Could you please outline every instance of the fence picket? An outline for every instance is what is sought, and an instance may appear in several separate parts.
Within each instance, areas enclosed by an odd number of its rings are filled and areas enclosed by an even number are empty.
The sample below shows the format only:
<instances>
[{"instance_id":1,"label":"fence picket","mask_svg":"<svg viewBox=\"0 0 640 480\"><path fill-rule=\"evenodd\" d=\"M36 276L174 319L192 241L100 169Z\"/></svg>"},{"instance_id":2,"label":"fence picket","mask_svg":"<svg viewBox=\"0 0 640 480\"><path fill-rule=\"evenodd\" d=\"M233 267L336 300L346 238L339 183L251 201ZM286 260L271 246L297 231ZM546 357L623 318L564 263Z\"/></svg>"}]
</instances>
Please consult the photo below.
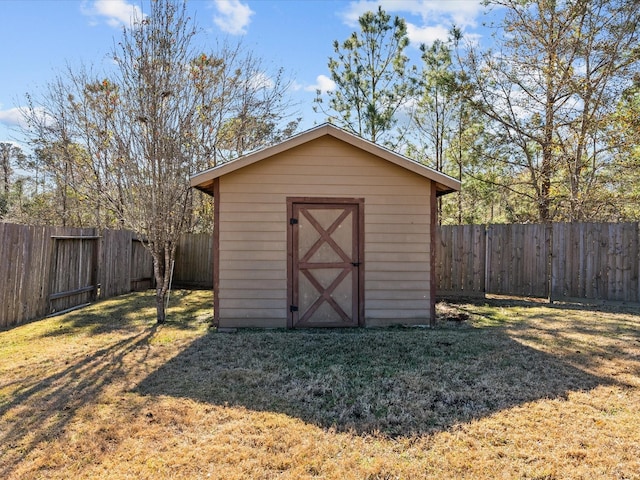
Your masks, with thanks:
<instances>
[{"instance_id":1,"label":"fence picket","mask_svg":"<svg viewBox=\"0 0 640 480\"><path fill-rule=\"evenodd\" d=\"M97 287L101 282L100 298L107 298L132 291L130 273L132 233L127 231L104 231L107 239L103 238L102 247L94 229L31 226L0 223L0 328L12 327L46 315L54 311L60 311L95 300L97 296ZM136 268L151 272L151 257L145 249L138 257Z\"/></svg>"},{"instance_id":2,"label":"fence picket","mask_svg":"<svg viewBox=\"0 0 640 480\"><path fill-rule=\"evenodd\" d=\"M213 288L213 242L212 235L208 234L185 234L181 236L177 247L173 278L173 283L174 287L186 287L209 288Z\"/></svg>"},{"instance_id":3,"label":"fence picket","mask_svg":"<svg viewBox=\"0 0 640 480\"><path fill-rule=\"evenodd\" d=\"M438 246L438 292L442 295L477 295L487 293L539 297L555 300L570 299L640 302L640 244L638 223L612 224L582 223L557 223L549 226L532 224L520 225L488 225L485 234L479 229L474 230L471 238L459 233L469 231L467 226L442 226ZM474 259L479 254L474 251L480 238L485 240L484 250L486 271L483 281L478 283L466 278L463 288L459 280L461 275L457 268L456 258L463 258L473 251ZM475 267L473 275L480 279L479 270ZM463 244L458 243L460 238L464 238Z\"/></svg>"},{"instance_id":4,"label":"fence picket","mask_svg":"<svg viewBox=\"0 0 640 480\"><path fill-rule=\"evenodd\" d=\"M550 225L468 225L439 227L437 232L436 273L438 295L480 296L491 293L549 298L553 300L574 299L640 302L640 224L557 223ZM84 290L87 286L100 284L100 299L151 287L153 274L151 257L147 249L127 231L103 230L100 240L69 239L56 241L51 237L96 236L94 230L47 227L37 227L0 223L0 328L7 328L46 315L52 302L57 311L95 299L95 289ZM178 244L174 269L174 287L212 288L213 273L213 244L211 234L183 235ZM50 301L51 294L77 290L81 292Z\"/></svg>"}]
</instances>

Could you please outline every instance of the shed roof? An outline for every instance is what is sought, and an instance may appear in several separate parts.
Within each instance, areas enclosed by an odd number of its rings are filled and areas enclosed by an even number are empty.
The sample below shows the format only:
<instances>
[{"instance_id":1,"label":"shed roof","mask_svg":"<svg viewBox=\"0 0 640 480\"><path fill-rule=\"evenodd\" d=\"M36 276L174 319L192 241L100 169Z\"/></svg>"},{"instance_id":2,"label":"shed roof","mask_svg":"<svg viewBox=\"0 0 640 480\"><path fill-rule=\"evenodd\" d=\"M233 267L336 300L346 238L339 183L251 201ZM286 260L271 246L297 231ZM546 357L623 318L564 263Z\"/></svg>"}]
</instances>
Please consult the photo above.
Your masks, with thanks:
<instances>
[{"instance_id":1,"label":"shed roof","mask_svg":"<svg viewBox=\"0 0 640 480\"><path fill-rule=\"evenodd\" d=\"M335 138L396 165L435 182L438 196L460 190L460 181L390 150L339 128L330 124L323 124L296 135L278 144L258 150L192 176L190 181L191 186L207 193L213 194L213 185L215 179L293 148L327 135Z\"/></svg>"}]
</instances>

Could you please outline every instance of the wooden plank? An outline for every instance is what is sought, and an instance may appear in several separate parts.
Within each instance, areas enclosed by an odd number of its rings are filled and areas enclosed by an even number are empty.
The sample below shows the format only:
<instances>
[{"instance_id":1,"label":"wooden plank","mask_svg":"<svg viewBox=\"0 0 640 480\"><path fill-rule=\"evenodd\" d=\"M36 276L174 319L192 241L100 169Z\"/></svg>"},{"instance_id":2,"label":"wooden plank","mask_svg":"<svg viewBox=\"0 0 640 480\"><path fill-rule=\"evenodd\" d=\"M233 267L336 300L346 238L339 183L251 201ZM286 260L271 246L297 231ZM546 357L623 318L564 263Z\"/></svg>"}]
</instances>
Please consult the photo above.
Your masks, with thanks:
<instances>
[{"instance_id":1,"label":"wooden plank","mask_svg":"<svg viewBox=\"0 0 640 480\"><path fill-rule=\"evenodd\" d=\"M436 288L439 293L444 287L446 278L450 277L446 275L444 266L446 257L444 247L445 229L442 227L438 227L436 230L436 273L437 283Z\"/></svg>"},{"instance_id":2,"label":"wooden plank","mask_svg":"<svg viewBox=\"0 0 640 480\"><path fill-rule=\"evenodd\" d=\"M639 223L631 223L627 232L630 244L633 254L630 255L628 261L630 269L628 283L626 283L629 297L628 298L628 302L640 302L640 296L639 292L640 288L640 240L638 234Z\"/></svg>"},{"instance_id":3,"label":"wooden plank","mask_svg":"<svg viewBox=\"0 0 640 480\"><path fill-rule=\"evenodd\" d=\"M12 320L9 312L10 308L9 303L12 297L12 281L14 273L10 266L12 237L14 226L10 224L3 224L0 224L0 256L3 260L0 264L0 327L5 328L11 325Z\"/></svg>"},{"instance_id":4,"label":"wooden plank","mask_svg":"<svg viewBox=\"0 0 640 480\"><path fill-rule=\"evenodd\" d=\"M437 227L436 232L436 261L435 265L436 271L436 287L439 292L442 287L443 281L443 277L444 273L442 270L442 258L443 254L442 247L442 229Z\"/></svg>"},{"instance_id":5,"label":"wooden plank","mask_svg":"<svg viewBox=\"0 0 640 480\"><path fill-rule=\"evenodd\" d=\"M28 320L40 317L46 313L47 298L46 284L48 276L47 268L48 264L47 257L51 240L46 227L33 227L33 243L31 247L32 251L31 255L32 263L30 267L31 273L27 286L33 300L27 313Z\"/></svg>"},{"instance_id":6,"label":"wooden plank","mask_svg":"<svg viewBox=\"0 0 640 480\"><path fill-rule=\"evenodd\" d=\"M319 197L353 195L353 197L366 197L374 187L378 194L384 197L394 197L409 204L421 203L426 205L428 201L423 184L406 185L401 189L388 183L388 179L381 180L379 185L353 185L346 179L337 184L334 176L326 177L327 182L323 183L320 177L311 179L307 174L297 177L293 175L289 178L279 177L276 183L265 184L261 180L261 176L256 176L254 182L250 183L235 182L225 187L223 194L228 195L251 195L250 199L268 199L280 195ZM291 191L291 185L296 185L296 191Z\"/></svg>"},{"instance_id":7,"label":"wooden plank","mask_svg":"<svg viewBox=\"0 0 640 480\"><path fill-rule=\"evenodd\" d=\"M57 291L58 277L58 270L57 268L59 252L59 243L54 239L52 239L52 253L50 259L50 265L49 272L50 270L49 286L48 291L51 292L47 295L48 301L47 314L53 313L51 302L49 297L51 293L55 293Z\"/></svg>"},{"instance_id":8,"label":"wooden plank","mask_svg":"<svg viewBox=\"0 0 640 480\"><path fill-rule=\"evenodd\" d=\"M580 281L583 274L581 270L580 246L581 240L584 234L585 228L585 224L571 224L572 232L570 248L571 260L570 268L568 269L569 291L571 292L571 296L576 296L581 290L580 285Z\"/></svg>"},{"instance_id":9,"label":"wooden plank","mask_svg":"<svg viewBox=\"0 0 640 480\"><path fill-rule=\"evenodd\" d=\"M129 263L121 254L123 250L122 245L118 245L118 239L114 238L115 245L106 242L103 252L99 244L99 237L94 229L25 226L1 223L0 228L0 253L4 261L0 262L0 327L17 325L33 319L43 317L52 310L59 311L94 300L98 278L101 282L105 279L104 270L114 279L113 273L121 270L123 263ZM107 291L112 282L108 277L104 284ZM110 268L101 268L105 262ZM118 233L124 235L130 237L130 233Z\"/></svg>"},{"instance_id":10,"label":"wooden plank","mask_svg":"<svg viewBox=\"0 0 640 480\"><path fill-rule=\"evenodd\" d=\"M77 295L88 292L92 292L96 289L95 285L89 285L84 287L79 288L69 291L58 292L50 295L49 298L53 300L64 298Z\"/></svg>"},{"instance_id":11,"label":"wooden plank","mask_svg":"<svg viewBox=\"0 0 640 480\"><path fill-rule=\"evenodd\" d=\"M20 285L24 277L28 273L22 268L23 264L22 251L21 245L26 241L25 232L28 228L27 226L16 226L15 232L11 246L11 261L12 269L15 273L12 288L12 297L10 300L10 308L9 312L12 326L23 322L19 312L18 300L20 295Z\"/></svg>"},{"instance_id":12,"label":"wooden plank","mask_svg":"<svg viewBox=\"0 0 640 480\"><path fill-rule=\"evenodd\" d=\"M521 282L523 295L528 296L533 296L535 291L536 274L537 270L536 268L539 252L537 248L538 240L538 229L539 225L532 224L530 225L522 225L521 238L521 249L520 253L522 256L522 277Z\"/></svg>"},{"instance_id":13,"label":"wooden plank","mask_svg":"<svg viewBox=\"0 0 640 480\"><path fill-rule=\"evenodd\" d=\"M538 245L539 225L532 224L522 226L521 240L522 270L522 277L521 282L523 295L528 296L534 296L536 292L536 287L535 283L537 279L537 261L539 254Z\"/></svg>"},{"instance_id":14,"label":"wooden plank","mask_svg":"<svg viewBox=\"0 0 640 480\"><path fill-rule=\"evenodd\" d=\"M467 280L469 275L467 267L467 250L468 252L467 243L467 229L464 225L463 228L457 230L456 249L455 258L456 262L458 286L463 292L467 290Z\"/></svg>"},{"instance_id":15,"label":"wooden plank","mask_svg":"<svg viewBox=\"0 0 640 480\"><path fill-rule=\"evenodd\" d=\"M572 273L570 277L573 279L573 295L584 297L586 289L585 282L585 238L587 229L584 224L576 224L577 230L573 243L573 261L574 263Z\"/></svg>"},{"instance_id":16,"label":"wooden plank","mask_svg":"<svg viewBox=\"0 0 640 480\"><path fill-rule=\"evenodd\" d=\"M459 279L458 272L456 268L455 258L456 256L457 234L457 229L451 229L449 233L448 240L449 255L448 256L448 269L450 277L450 281L449 284L451 289L460 289Z\"/></svg>"},{"instance_id":17,"label":"wooden plank","mask_svg":"<svg viewBox=\"0 0 640 480\"><path fill-rule=\"evenodd\" d=\"M52 240L53 239L64 240L91 240L100 239L101 237L102 236L92 234L84 235L51 235Z\"/></svg>"},{"instance_id":18,"label":"wooden plank","mask_svg":"<svg viewBox=\"0 0 640 480\"><path fill-rule=\"evenodd\" d=\"M486 229L484 225L480 225L478 226L474 226L474 236L477 240L474 254L475 260L475 268L474 277L478 280L473 290L473 294L484 295L486 290L486 239L487 241L486 233Z\"/></svg>"},{"instance_id":19,"label":"wooden plank","mask_svg":"<svg viewBox=\"0 0 640 480\"><path fill-rule=\"evenodd\" d=\"M596 224L591 224L586 234L591 251L589 255L589 260L590 266L589 271L585 272L585 280L589 286L589 290L587 293L587 298L599 298L604 295L602 271L605 267L602 263L600 252L601 248L600 241L600 233Z\"/></svg>"},{"instance_id":20,"label":"wooden plank","mask_svg":"<svg viewBox=\"0 0 640 480\"><path fill-rule=\"evenodd\" d=\"M392 282L369 280L367 283L367 293L370 294L377 291L389 293L395 298L396 296L396 292L408 291L419 292L425 292L430 287L429 279L425 277L417 280L397 280Z\"/></svg>"},{"instance_id":21,"label":"wooden plank","mask_svg":"<svg viewBox=\"0 0 640 480\"><path fill-rule=\"evenodd\" d=\"M154 282L153 263L153 259L150 252L143 242L133 237L130 231L127 236L121 235L122 247L125 250L129 249L130 253L128 253L130 260L129 273L129 278L122 281L127 283L127 285L122 284L120 288L122 289L126 288L130 291L138 291L152 288Z\"/></svg>"},{"instance_id":22,"label":"wooden plank","mask_svg":"<svg viewBox=\"0 0 640 480\"><path fill-rule=\"evenodd\" d=\"M564 267L566 271L565 274L565 286L566 292L565 296L573 296L576 291L577 275L575 278L573 273L578 272L578 266L576 260L576 244L575 246L576 239L580 234L580 225L576 224L567 224L568 234L566 238L567 242L566 247L566 263Z\"/></svg>"},{"instance_id":23,"label":"wooden plank","mask_svg":"<svg viewBox=\"0 0 640 480\"><path fill-rule=\"evenodd\" d=\"M585 268L583 273L584 277L585 287L583 294L584 298L597 298L601 295L602 289L602 282L601 271L603 264L600 255L600 235L601 225L593 223L587 226L584 231L585 241Z\"/></svg>"},{"instance_id":24,"label":"wooden plank","mask_svg":"<svg viewBox=\"0 0 640 480\"><path fill-rule=\"evenodd\" d=\"M605 233L605 225L596 224L592 224L596 235L598 248L597 261L597 271L598 287L597 298L606 299L608 294L609 273L608 264L608 237Z\"/></svg>"},{"instance_id":25,"label":"wooden plank","mask_svg":"<svg viewBox=\"0 0 640 480\"><path fill-rule=\"evenodd\" d=\"M266 299L231 299L226 297L226 291L222 290L220 297L220 309L225 312L234 310L238 312L243 312L246 310L259 309L263 309L265 313L270 310L277 311L282 317L286 317L287 306L286 305L286 297Z\"/></svg>"},{"instance_id":26,"label":"wooden plank","mask_svg":"<svg viewBox=\"0 0 640 480\"><path fill-rule=\"evenodd\" d=\"M489 225L484 236L476 234L472 236L464 235L463 246L459 245L459 231L469 227L463 226L440 226L438 241L438 256L436 264L438 271L438 287L440 292L467 294L482 288L470 287L470 275L490 292L517 295L523 295L554 299L571 298L635 302L640 301L640 261L638 224L600 224L594 223L580 224L559 223L551 225L527 225L507 226ZM482 237L484 245L473 257L484 255L484 278L479 272L479 267L469 260L469 249L476 249L472 244ZM466 258L462 265L455 258ZM470 265L474 265L473 274L469 272Z\"/></svg>"},{"instance_id":27,"label":"wooden plank","mask_svg":"<svg viewBox=\"0 0 640 480\"><path fill-rule=\"evenodd\" d=\"M637 302L640 302L640 223L635 223L634 237L636 242L637 246L638 253L635 260L636 273L635 276L636 282L635 297Z\"/></svg>"},{"instance_id":28,"label":"wooden plank","mask_svg":"<svg viewBox=\"0 0 640 480\"><path fill-rule=\"evenodd\" d=\"M195 286L207 288L212 288L213 284L213 236L209 234L186 234L181 236L176 253L176 260L174 270L174 286ZM237 242L227 242L227 249L230 253L229 259L236 255L246 258L250 252L260 251L264 255L269 255L263 252L278 252L282 249L274 248L269 242L249 241ZM284 248L284 242L278 243ZM231 255L232 251L239 252Z\"/></svg>"},{"instance_id":29,"label":"wooden plank","mask_svg":"<svg viewBox=\"0 0 640 480\"><path fill-rule=\"evenodd\" d=\"M439 294L481 295L484 289L496 289L504 293L569 299L582 298L588 300L638 302L640 298L639 224L590 224L573 224L494 226L442 226L437 231L435 273ZM105 232L98 249L95 230L33 227L0 223L0 292L0 328L16 325L45 315L48 311L48 296L54 294L55 308L59 310L85 298L91 301L90 290L74 296L55 298L55 294L93 285L95 262L90 259L99 256L101 294L131 289L131 281L145 278L143 274L134 275L141 265L150 270L150 264L140 259L129 238L128 246L123 236L129 234L119 231ZM415 291L410 282L418 282L420 289L429 288L421 269L406 271L404 253L397 255L397 244L402 242L409 257L425 252L424 234L368 230L367 235L369 260L377 264L365 274L371 291L382 300L407 290ZM241 284L247 273L239 269L256 266L244 263L240 251L278 252L284 243L283 232L265 234L266 242L256 240L255 232L230 232L222 242L228 246L238 245L237 261L233 261L233 270L224 272L231 288L245 288ZM209 235L185 239L181 252L186 263L181 274L185 280L211 275L212 241ZM286 282L284 262L272 260L252 271L254 289L261 290L259 283L271 280ZM392 214L397 205L384 205L384 215ZM124 264L129 276L121 274ZM52 286L66 290L49 291ZM230 266L230 258L225 258L226 266ZM180 268L177 262L175 275ZM82 259L79 248L82 243Z\"/></svg>"},{"instance_id":30,"label":"wooden plank","mask_svg":"<svg viewBox=\"0 0 640 480\"><path fill-rule=\"evenodd\" d=\"M436 300L437 290L436 283L437 281L435 269L436 253L436 242L437 240L436 231L438 223L437 212L436 183L432 181L430 190L431 192L429 204L430 208L429 235L429 255L429 280L430 286L429 305L429 320L430 326L435 327L436 325ZM413 296L414 298L419 296L419 293Z\"/></svg>"},{"instance_id":31,"label":"wooden plank","mask_svg":"<svg viewBox=\"0 0 640 480\"><path fill-rule=\"evenodd\" d=\"M619 296L621 301L631 302L631 297L630 292L634 290L632 274L634 261L636 253L634 246L629 234L631 224L626 223L621 225L621 234L620 238L622 249L621 263L620 264L621 270L620 287Z\"/></svg>"},{"instance_id":32,"label":"wooden plank","mask_svg":"<svg viewBox=\"0 0 640 480\"><path fill-rule=\"evenodd\" d=\"M109 298L127 293L131 290L131 280L132 276L141 277L135 270L135 259L132 259L132 234L130 231L118 230L105 230L103 233L102 252L101 285L101 298Z\"/></svg>"},{"instance_id":33,"label":"wooden plank","mask_svg":"<svg viewBox=\"0 0 640 480\"><path fill-rule=\"evenodd\" d=\"M5 328L8 326L7 311L6 307L7 303L6 297L8 288L7 284L9 279L8 264L4 259L8 258L9 253L6 248L8 242L7 238L9 229L8 224L0 222L0 259L2 259L0 262L0 328Z\"/></svg>"},{"instance_id":34,"label":"wooden plank","mask_svg":"<svg viewBox=\"0 0 640 480\"><path fill-rule=\"evenodd\" d=\"M525 280L528 288L526 295L543 298L548 297L547 278L548 280L548 252L547 248L548 242L547 237L548 227L542 223L538 225L529 225L528 228L534 233L530 234L525 232L525 238L530 239L530 244L523 249L523 255L530 255L528 278Z\"/></svg>"},{"instance_id":35,"label":"wooden plank","mask_svg":"<svg viewBox=\"0 0 640 480\"><path fill-rule=\"evenodd\" d=\"M48 312L65 310L95 300L98 288L98 259L97 255L99 236L95 235L95 229L59 228L53 230L49 237L53 243L54 254L50 262L51 275L49 280L50 290L48 296Z\"/></svg>"},{"instance_id":36,"label":"wooden plank","mask_svg":"<svg viewBox=\"0 0 640 480\"><path fill-rule=\"evenodd\" d=\"M493 274L493 272L491 268L493 260L492 257L493 253L493 245L492 230L490 229L490 225L487 225L485 233L485 243L486 247L485 252L485 293L489 293L490 291Z\"/></svg>"},{"instance_id":37,"label":"wooden plank","mask_svg":"<svg viewBox=\"0 0 640 480\"><path fill-rule=\"evenodd\" d=\"M508 226L511 231L511 242L509 247L511 261L506 267L510 280L508 284L503 287L505 290L510 287L519 295L526 295L525 282L523 264L523 242L524 225L518 224Z\"/></svg>"},{"instance_id":38,"label":"wooden plank","mask_svg":"<svg viewBox=\"0 0 640 480\"><path fill-rule=\"evenodd\" d=\"M560 261L560 257L562 253L559 247L562 232L557 224L553 224L551 227L551 241L550 239L552 253L550 262L551 266L550 277L550 285L549 300L552 302L557 299L561 298L561 289L559 286L560 281L559 276L561 271L559 267Z\"/></svg>"},{"instance_id":39,"label":"wooden plank","mask_svg":"<svg viewBox=\"0 0 640 480\"><path fill-rule=\"evenodd\" d=\"M452 256L451 260L452 282L456 289L461 290L462 288L462 279L461 262L460 253L462 246L460 231L461 230L457 229L453 233L451 240L451 248Z\"/></svg>"},{"instance_id":40,"label":"wooden plank","mask_svg":"<svg viewBox=\"0 0 640 480\"><path fill-rule=\"evenodd\" d=\"M212 253L213 273L213 285L214 299L213 303L214 313L214 318L213 323L215 327L219 327L220 323L220 273L221 269L220 260L220 249L221 229L220 225L221 211L221 203L220 178L214 179L214 217Z\"/></svg>"},{"instance_id":41,"label":"wooden plank","mask_svg":"<svg viewBox=\"0 0 640 480\"><path fill-rule=\"evenodd\" d=\"M443 290L448 290L459 289L456 280L456 273L454 270L454 239L455 231L453 227L448 227L443 231L447 233L444 237L445 241L445 246L447 250L447 255L446 260L444 263L444 271L448 279L443 286Z\"/></svg>"},{"instance_id":42,"label":"wooden plank","mask_svg":"<svg viewBox=\"0 0 640 480\"><path fill-rule=\"evenodd\" d=\"M486 293L495 293L500 291L499 287L500 275L501 275L500 268L499 257L501 253L499 249L500 245L497 232L497 225L488 225L487 230L487 278Z\"/></svg>"},{"instance_id":43,"label":"wooden plank","mask_svg":"<svg viewBox=\"0 0 640 480\"><path fill-rule=\"evenodd\" d=\"M566 260L569 249L568 245L570 234L570 225L565 223L554 225L554 237L555 249L557 252L556 262L554 266L554 274L557 278L557 282L555 286L556 290L555 297L560 300L568 295L566 280L567 262Z\"/></svg>"},{"instance_id":44,"label":"wooden plank","mask_svg":"<svg viewBox=\"0 0 640 480\"><path fill-rule=\"evenodd\" d=\"M618 286L620 274L619 262L620 256L619 229L620 225L608 225L609 249L609 260L608 265L610 274L609 279L607 300L618 300Z\"/></svg>"},{"instance_id":45,"label":"wooden plank","mask_svg":"<svg viewBox=\"0 0 640 480\"><path fill-rule=\"evenodd\" d=\"M550 289L551 291L551 263L552 259L551 257L552 225L544 225L543 232L543 248L540 260L544 272L544 278L541 279L542 289L545 297L549 299L551 294Z\"/></svg>"},{"instance_id":46,"label":"wooden plank","mask_svg":"<svg viewBox=\"0 0 640 480\"><path fill-rule=\"evenodd\" d=\"M30 278L33 274L31 258L31 253L34 246L33 227L28 226L22 229L23 236L18 247L18 261L21 266L21 270L14 300L16 303L15 317L17 322L21 323L28 320L27 312L29 309L29 303L33 301L28 288L30 282Z\"/></svg>"},{"instance_id":47,"label":"wooden plank","mask_svg":"<svg viewBox=\"0 0 640 480\"><path fill-rule=\"evenodd\" d=\"M5 257L6 261L2 262L5 266L6 278L4 296L3 300L4 304L3 310L5 314L4 325L8 327L15 324L15 319L13 316L13 301L15 293L15 281L18 271L14 262L14 247L19 226L13 225L9 225L6 230L4 239L3 240Z\"/></svg>"}]
</instances>

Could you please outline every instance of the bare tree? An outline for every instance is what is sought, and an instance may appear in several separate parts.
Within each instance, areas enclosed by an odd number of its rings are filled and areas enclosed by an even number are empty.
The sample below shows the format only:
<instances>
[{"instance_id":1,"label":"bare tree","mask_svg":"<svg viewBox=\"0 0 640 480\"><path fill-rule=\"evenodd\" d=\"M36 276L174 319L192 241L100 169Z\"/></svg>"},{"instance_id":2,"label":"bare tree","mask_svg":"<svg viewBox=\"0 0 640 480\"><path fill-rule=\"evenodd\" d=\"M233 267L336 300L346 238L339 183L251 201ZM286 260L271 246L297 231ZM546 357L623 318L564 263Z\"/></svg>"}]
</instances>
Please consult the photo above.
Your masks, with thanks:
<instances>
[{"instance_id":1,"label":"bare tree","mask_svg":"<svg viewBox=\"0 0 640 480\"><path fill-rule=\"evenodd\" d=\"M12 185L12 179L15 165L21 162L24 157L24 154L21 148L14 144L7 142L0 142L0 183L1 187L0 192L0 219L9 211L10 197Z\"/></svg>"},{"instance_id":2,"label":"bare tree","mask_svg":"<svg viewBox=\"0 0 640 480\"><path fill-rule=\"evenodd\" d=\"M496 39L497 49L482 55L470 55L467 71L474 84L472 101L492 124L490 129L496 141L506 141L512 149L504 159L509 165L511 172L510 178L500 179L503 187L531 200L537 212L537 221L548 222L554 219L583 220L593 214L595 205L589 203L603 185L601 174L611 158L611 147L607 141L608 119L620 94L639 64L638 37L639 13L634 2L623 0L495 0L487 2L504 8L505 14L502 29L508 33Z\"/></svg>"},{"instance_id":3,"label":"bare tree","mask_svg":"<svg viewBox=\"0 0 640 480\"><path fill-rule=\"evenodd\" d=\"M165 321L165 302L178 240L189 224L194 204L189 182L190 175L264 143L281 131L280 124L288 107L283 98L288 85L279 73L274 80L266 74L258 60L238 47L223 46L218 53L197 53L194 45L197 31L196 26L187 15L185 3L177 4L170 0L154 0L148 15L134 20L132 26L124 28L122 38L114 47L113 56L116 66L114 73L100 80L86 71L70 72L60 81L68 93L62 98L52 95L26 113L36 127L32 129L35 140L48 143L67 134L71 143L80 145L85 155L77 155L74 173L74 189L92 197L95 207L114 216L124 227L133 229L142 236L153 258L156 287L157 322ZM229 134L229 125L235 126Z\"/></svg>"}]
</instances>

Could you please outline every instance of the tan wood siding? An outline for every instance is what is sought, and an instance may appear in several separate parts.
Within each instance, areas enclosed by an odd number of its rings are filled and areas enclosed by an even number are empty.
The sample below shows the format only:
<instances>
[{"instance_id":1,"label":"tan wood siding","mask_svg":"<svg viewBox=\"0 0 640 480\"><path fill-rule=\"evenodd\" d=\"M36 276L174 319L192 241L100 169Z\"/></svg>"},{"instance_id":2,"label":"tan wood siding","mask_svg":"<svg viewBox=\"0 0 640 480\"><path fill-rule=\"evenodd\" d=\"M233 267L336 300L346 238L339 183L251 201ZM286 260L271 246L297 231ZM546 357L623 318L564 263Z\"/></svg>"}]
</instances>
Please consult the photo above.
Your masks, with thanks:
<instances>
[{"instance_id":1,"label":"tan wood siding","mask_svg":"<svg viewBox=\"0 0 640 480\"><path fill-rule=\"evenodd\" d=\"M364 258L365 278L365 325L374 325L396 320L425 323L429 321L430 263L429 228L430 222L430 181L331 137L323 137L226 175L220 178L220 326L256 326L285 327L287 316L287 224L286 197L333 197L364 198L365 238Z\"/></svg>"}]
</instances>

